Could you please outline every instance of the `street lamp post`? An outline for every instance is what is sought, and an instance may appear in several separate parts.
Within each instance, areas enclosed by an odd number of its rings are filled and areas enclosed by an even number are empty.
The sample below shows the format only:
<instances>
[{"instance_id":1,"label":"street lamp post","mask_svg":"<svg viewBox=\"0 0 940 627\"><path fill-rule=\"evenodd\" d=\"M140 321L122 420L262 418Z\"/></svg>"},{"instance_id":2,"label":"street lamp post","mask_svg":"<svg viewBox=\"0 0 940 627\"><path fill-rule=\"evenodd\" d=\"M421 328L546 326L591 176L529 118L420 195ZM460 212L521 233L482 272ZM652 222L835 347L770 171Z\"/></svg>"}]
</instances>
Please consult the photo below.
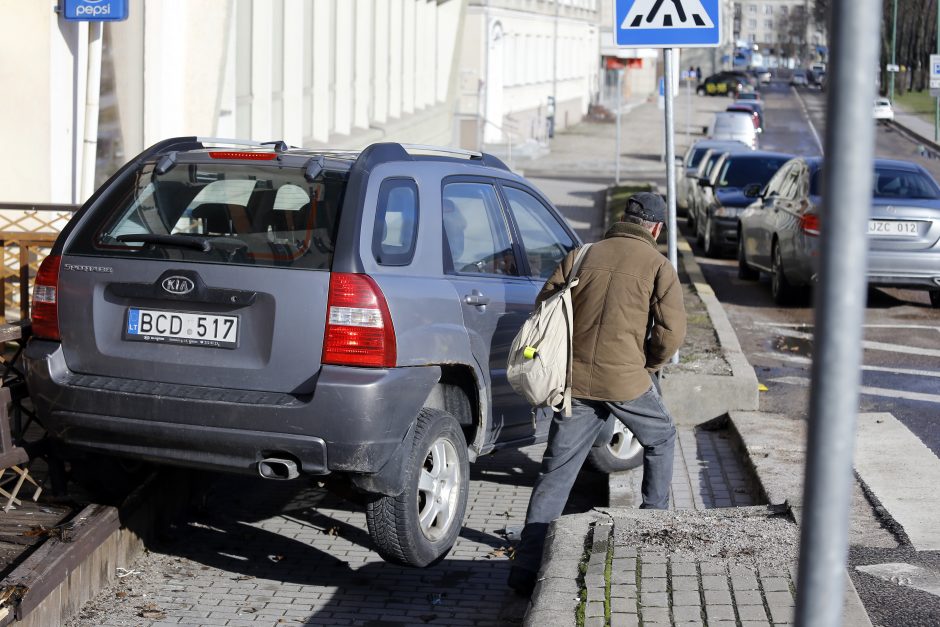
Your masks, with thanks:
<instances>
[{"instance_id":1,"label":"street lamp post","mask_svg":"<svg viewBox=\"0 0 940 627\"><path fill-rule=\"evenodd\" d=\"M896 47L897 25L897 14L898 0L893 0L893 17L892 28L891 51L891 63L892 67L889 70L889 98L893 105L895 96L895 73L894 69L896 66Z\"/></svg>"}]
</instances>

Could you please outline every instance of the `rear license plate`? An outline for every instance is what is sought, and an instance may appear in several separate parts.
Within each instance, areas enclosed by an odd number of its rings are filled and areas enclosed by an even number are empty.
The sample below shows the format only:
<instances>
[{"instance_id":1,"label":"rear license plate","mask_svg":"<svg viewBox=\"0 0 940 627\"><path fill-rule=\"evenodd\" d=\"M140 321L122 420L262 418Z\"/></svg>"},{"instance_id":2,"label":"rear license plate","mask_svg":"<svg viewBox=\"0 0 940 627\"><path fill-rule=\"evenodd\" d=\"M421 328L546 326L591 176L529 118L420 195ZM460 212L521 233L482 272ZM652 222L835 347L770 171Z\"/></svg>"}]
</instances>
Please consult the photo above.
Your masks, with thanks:
<instances>
[{"instance_id":1,"label":"rear license plate","mask_svg":"<svg viewBox=\"0 0 940 627\"><path fill-rule=\"evenodd\" d=\"M237 347L238 333L238 317L219 315L129 308L124 333L125 340L189 345L232 349Z\"/></svg>"},{"instance_id":2,"label":"rear license plate","mask_svg":"<svg viewBox=\"0 0 940 627\"><path fill-rule=\"evenodd\" d=\"M869 235L886 235L895 236L916 237L919 235L918 222L914 221L880 220L870 220L868 226L868 231Z\"/></svg>"}]
</instances>

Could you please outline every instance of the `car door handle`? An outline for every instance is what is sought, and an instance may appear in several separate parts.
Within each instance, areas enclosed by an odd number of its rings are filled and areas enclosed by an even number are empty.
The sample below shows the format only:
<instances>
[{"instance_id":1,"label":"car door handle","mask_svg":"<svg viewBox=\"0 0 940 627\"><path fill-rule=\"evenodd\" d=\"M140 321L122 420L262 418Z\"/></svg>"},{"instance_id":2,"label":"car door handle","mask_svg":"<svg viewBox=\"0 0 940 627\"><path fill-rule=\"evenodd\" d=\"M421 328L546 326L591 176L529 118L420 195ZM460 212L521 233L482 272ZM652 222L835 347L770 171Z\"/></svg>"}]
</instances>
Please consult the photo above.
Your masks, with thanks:
<instances>
[{"instance_id":1,"label":"car door handle","mask_svg":"<svg viewBox=\"0 0 940 627\"><path fill-rule=\"evenodd\" d=\"M464 296L464 300L465 304L475 306L483 306L489 304L490 298L475 289L472 293Z\"/></svg>"}]
</instances>

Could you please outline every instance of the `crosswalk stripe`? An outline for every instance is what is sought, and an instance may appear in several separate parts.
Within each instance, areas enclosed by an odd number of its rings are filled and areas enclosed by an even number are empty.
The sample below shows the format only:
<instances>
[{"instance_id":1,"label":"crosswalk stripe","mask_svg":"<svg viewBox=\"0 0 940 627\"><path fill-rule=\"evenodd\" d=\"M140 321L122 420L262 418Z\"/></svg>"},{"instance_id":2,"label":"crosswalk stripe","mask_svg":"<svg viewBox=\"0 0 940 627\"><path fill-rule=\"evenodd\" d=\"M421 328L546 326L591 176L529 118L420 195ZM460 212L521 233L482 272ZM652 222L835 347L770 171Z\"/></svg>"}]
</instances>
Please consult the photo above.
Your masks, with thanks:
<instances>
[{"instance_id":1,"label":"crosswalk stripe","mask_svg":"<svg viewBox=\"0 0 940 627\"><path fill-rule=\"evenodd\" d=\"M860 477L897 523L901 525L916 550L940 550L940 527L936 523L936 512L940 510L940 496L937 491L940 480L940 461L920 439L890 413L867 413L858 415L855 462L855 467Z\"/></svg>"},{"instance_id":2,"label":"crosswalk stripe","mask_svg":"<svg viewBox=\"0 0 940 627\"><path fill-rule=\"evenodd\" d=\"M883 372L891 374L900 374L913 376L934 377L940 378L940 371L887 367L889 366L882 366L862 365L860 370L874 372ZM764 352L762 353L756 353L754 357L759 357L768 359L772 359L804 365L811 365L812 361L810 358L802 356L783 353L774 353Z\"/></svg>"},{"instance_id":3,"label":"crosswalk stripe","mask_svg":"<svg viewBox=\"0 0 940 627\"><path fill-rule=\"evenodd\" d=\"M861 395L877 396L914 401L940 403L940 395L882 388L867 386L861 386L860 391ZM807 377L791 376L785 376L769 379L769 382L805 387L810 386L810 379Z\"/></svg>"},{"instance_id":4,"label":"crosswalk stripe","mask_svg":"<svg viewBox=\"0 0 940 627\"><path fill-rule=\"evenodd\" d=\"M865 350L874 350L905 354L940 357L940 350L934 349L916 347L898 344L871 341L866 340L861 343ZM811 333L790 330L785 328L779 328L776 332L780 335L797 339L804 339L813 340L813 334Z\"/></svg>"},{"instance_id":5,"label":"crosswalk stripe","mask_svg":"<svg viewBox=\"0 0 940 627\"><path fill-rule=\"evenodd\" d=\"M920 566L906 563L885 563L871 565L857 566L856 570L876 577L884 581L919 590L940 597L940 573Z\"/></svg>"}]
</instances>

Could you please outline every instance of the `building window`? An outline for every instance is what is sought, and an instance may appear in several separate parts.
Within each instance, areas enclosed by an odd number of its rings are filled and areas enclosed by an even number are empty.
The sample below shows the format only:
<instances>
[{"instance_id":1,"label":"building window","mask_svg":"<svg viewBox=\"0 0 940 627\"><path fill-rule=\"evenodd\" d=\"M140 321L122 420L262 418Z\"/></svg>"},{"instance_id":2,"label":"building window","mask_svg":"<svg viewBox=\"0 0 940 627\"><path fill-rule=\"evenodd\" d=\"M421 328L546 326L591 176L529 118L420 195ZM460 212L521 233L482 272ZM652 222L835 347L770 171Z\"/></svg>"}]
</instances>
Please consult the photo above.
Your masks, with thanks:
<instances>
[{"instance_id":1,"label":"building window","mask_svg":"<svg viewBox=\"0 0 940 627\"><path fill-rule=\"evenodd\" d=\"M774 9L773 5L766 4L768 5L764 5L764 14L767 15L772 15L774 11Z\"/></svg>"},{"instance_id":2,"label":"building window","mask_svg":"<svg viewBox=\"0 0 940 627\"><path fill-rule=\"evenodd\" d=\"M749 19L748 18L747 23L748 28L752 30L757 28L757 20L755 19Z\"/></svg>"},{"instance_id":3,"label":"building window","mask_svg":"<svg viewBox=\"0 0 940 627\"><path fill-rule=\"evenodd\" d=\"M772 30L773 28L773 20L769 19L765 20L764 21L764 28L767 30Z\"/></svg>"},{"instance_id":4,"label":"building window","mask_svg":"<svg viewBox=\"0 0 940 627\"><path fill-rule=\"evenodd\" d=\"M756 14L758 12L758 8L756 4L749 4L748 7L748 12L752 14Z\"/></svg>"}]
</instances>

